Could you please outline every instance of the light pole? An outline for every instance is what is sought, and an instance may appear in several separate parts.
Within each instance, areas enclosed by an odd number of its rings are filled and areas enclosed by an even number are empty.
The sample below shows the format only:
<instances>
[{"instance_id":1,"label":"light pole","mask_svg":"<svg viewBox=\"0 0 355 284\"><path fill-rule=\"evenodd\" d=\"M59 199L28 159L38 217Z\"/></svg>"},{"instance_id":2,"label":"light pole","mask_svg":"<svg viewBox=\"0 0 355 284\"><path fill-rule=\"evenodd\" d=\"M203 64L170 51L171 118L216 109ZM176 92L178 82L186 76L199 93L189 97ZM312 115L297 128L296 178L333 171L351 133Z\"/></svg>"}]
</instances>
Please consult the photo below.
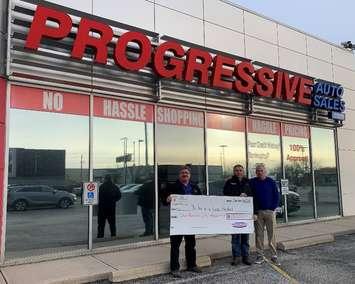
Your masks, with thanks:
<instances>
[{"instance_id":1,"label":"light pole","mask_svg":"<svg viewBox=\"0 0 355 284\"><path fill-rule=\"evenodd\" d=\"M126 137L124 137L119 140L123 141L123 152L124 168L124 184L126 184L127 176L127 142L128 138Z\"/></svg>"},{"instance_id":2,"label":"light pole","mask_svg":"<svg viewBox=\"0 0 355 284\"><path fill-rule=\"evenodd\" d=\"M136 141L133 141L133 166L135 166L136 158L135 145Z\"/></svg>"},{"instance_id":3,"label":"light pole","mask_svg":"<svg viewBox=\"0 0 355 284\"><path fill-rule=\"evenodd\" d=\"M80 159L80 179L82 183L83 181L83 162L84 162L83 158L83 154L81 154Z\"/></svg>"},{"instance_id":4,"label":"light pole","mask_svg":"<svg viewBox=\"0 0 355 284\"><path fill-rule=\"evenodd\" d=\"M140 143L145 141L143 139L139 139L138 142L138 166L140 166Z\"/></svg>"},{"instance_id":5,"label":"light pole","mask_svg":"<svg viewBox=\"0 0 355 284\"><path fill-rule=\"evenodd\" d=\"M224 178L225 166L225 148L229 146L227 145L219 145L218 147L222 148L221 149L221 159L222 171L222 175Z\"/></svg>"},{"instance_id":6,"label":"light pole","mask_svg":"<svg viewBox=\"0 0 355 284\"><path fill-rule=\"evenodd\" d=\"M148 137L147 122L144 122L144 126L145 138L145 166L148 166Z\"/></svg>"},{"instance_id":7,"label":"light pole","mask_svg":"<svg viewBox=\"0 0 355 284\"><path fill-rule=\"evenodd\" d=\"M135 172L136 170L135 165L136 167L135 161L136 163L136 158L135 145L136 141L133 141L133 162L132 177L133 181L135 181L135 176L136 176Z\"/></svg>"}]
</instances>

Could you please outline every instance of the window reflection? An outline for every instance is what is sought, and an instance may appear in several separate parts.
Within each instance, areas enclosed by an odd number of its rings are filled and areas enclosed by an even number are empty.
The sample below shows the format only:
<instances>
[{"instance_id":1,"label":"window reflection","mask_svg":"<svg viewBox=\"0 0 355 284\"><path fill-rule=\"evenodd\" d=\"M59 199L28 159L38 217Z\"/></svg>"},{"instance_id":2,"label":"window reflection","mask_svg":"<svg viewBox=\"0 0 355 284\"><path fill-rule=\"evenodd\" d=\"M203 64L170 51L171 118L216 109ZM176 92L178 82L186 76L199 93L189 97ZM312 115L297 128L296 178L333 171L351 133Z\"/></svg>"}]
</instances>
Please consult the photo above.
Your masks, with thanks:
<instances>
[{"instance_id":1,"label":"window reflection","mask_svg":"<svg viewBox=\"0 0 355 284\"><path fill-rule=\"evenodd\" d=\"M255 169L257 164L261 163L265 164L267 171L267 175L274 179L277 183L280 190L280 179L282 178L281 159L280 134L280 125L278 122L266 121L263 120L247 119L248 131L247 139L248 163L248 172L249 178L255 177ZM284 222L285 216L284 199L280 197L280 205L277 209L277 222Z\"/></svg>"},{"instance_id":2,"label":"window reflection","mask_svg":"<svg viewBox=\"0 0 355 284\"><path fill-rule=\"evenodd\" d=\"M236 164L240 164L245 167L246 154L245 141L245 121L243 118L214 114L207 114L207 145L209 192L210 195L223 195L223 188L225 179L233 175L233 166Z\"/></svg>"},{"instance_id":3,"label":"window reflection","mask_svg":"<svg viewBox=\"0 0 355 284\"><path fill-rule=\"evenodd\" d=\"M283 152L284 156L285 178L289 180L289 188L290 192L287 196L287 208L289 221L305 220L306 219L314 218L314 205L313 196L312 179L310 165L308 134L308 127L302 126L291 126L298 128L307 128L307 133L306 138L283 136Z\"/></svg>"},{"instance_id":4,"label":"window reflection","mask_svg":"<svg viewBox=\"0 0 355 284\"><path fill-rule=\"evenodd\" d=\"M80 244L85 246L87 242L87 208L81 205L81 182L88 180L89 120L87 116L42 112L27 110L10 109L10 115L8 197L8 203L6 249L8 257L35 255L41 248L41 253L45 253L47 249L64 246L69 247Z\"/></svg>"},{"instance_id":5,"label":"window reflection","mask_svg":"<svg viewBox=\"0 0 355 284\"><path fill-rule=\"evenodd\" d=\"M130 120L95 117L93 123L94 180L102 184L106 176L110 176L113 184L119 188L120 196L112 209L101 209L104 205L100 204L94 214L93 227L93 235L96 246L105 245L103 242L112 241L113 244L118 243L125 243L135 241L139 238L149 239L153 239L154 230L155 206L154 160L153 145L153 125L151 121L134 121L133 115ZM104 231L99 232L98 229L102 223L102 212L110 211L106 215L114 215L113 221L116 226L116 234L112 234L109 226L110 222L108 219ZM136 104L140 110L142 106L147 108L147 112L153 111L152 106L146 105ZM122 105L122 100L117 102ZM126 118L121 113L121 117ZM117 101L115 99L112 105Z\"/></svg>"},{"instance_id":6,"label":"window reflection","mask_svg":"<svg viewBox=\"0 0 355 284\"><path fill-rule=\"evenodd\" d=\"M334 136L333 130L329 129L318 128L312 127L311 129L313 168L314 166L315 189L317 205L317 213L318 217L324 217L338 215L340 214L339 201L338 181L337 176Z\"/></svg>"},{"instance_id":7,"label":"window reflection","mask_svg":"<svg viewBox=\"0 0 355 284\"><path fill-rule=\"evenodd\" d=\"M158 107L156 131L156 145L158 169L158 175L159 197L164 196L164 192L169 184L174 182L178 179L179 169L181 165L189 165L191 169L191 180L198 183L201 190L206 194L205 177L204 140L204 128L203 130L204 120L203 113L199 112L161 107ZM159 233L160 237L165 237L169 235L169 228L170 211L169 207L160 203L159 212Z\"/></svg>"},{"instance_id":8,"label":"window reflection","mask_svg":"<svg viewBox=\"0 0 355 284\"><path fill-rule=\"evenodd\" d=\"M276 180L280 180L282 176L281 165L280 139L280 137L275 135L260 134L252 133L248 133L248 163L249 177L255 177L255 168L258 163L263 163L266 165L269 176Z\"/></svg>"}]
</instances>

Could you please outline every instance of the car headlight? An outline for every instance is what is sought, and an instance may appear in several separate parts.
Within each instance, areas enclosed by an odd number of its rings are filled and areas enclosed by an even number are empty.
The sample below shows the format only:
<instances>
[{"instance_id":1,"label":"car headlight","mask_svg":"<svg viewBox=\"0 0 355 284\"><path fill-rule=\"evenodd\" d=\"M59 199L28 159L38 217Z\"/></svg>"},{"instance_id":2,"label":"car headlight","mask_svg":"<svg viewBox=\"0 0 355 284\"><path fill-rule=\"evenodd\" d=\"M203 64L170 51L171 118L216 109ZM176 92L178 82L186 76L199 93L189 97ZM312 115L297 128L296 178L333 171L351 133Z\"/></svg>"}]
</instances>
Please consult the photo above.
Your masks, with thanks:
<instances>
[{"instance_id":1,"label":"car headlight","mask_svg":"<svg viewBox=\"0 0 355 284\"><path fill-rule=\"evenodd\" d=\"M70 193L70 194L72 197L75 202L77 200L77 196L74 194Z\"/></svg>"}]
</instances>

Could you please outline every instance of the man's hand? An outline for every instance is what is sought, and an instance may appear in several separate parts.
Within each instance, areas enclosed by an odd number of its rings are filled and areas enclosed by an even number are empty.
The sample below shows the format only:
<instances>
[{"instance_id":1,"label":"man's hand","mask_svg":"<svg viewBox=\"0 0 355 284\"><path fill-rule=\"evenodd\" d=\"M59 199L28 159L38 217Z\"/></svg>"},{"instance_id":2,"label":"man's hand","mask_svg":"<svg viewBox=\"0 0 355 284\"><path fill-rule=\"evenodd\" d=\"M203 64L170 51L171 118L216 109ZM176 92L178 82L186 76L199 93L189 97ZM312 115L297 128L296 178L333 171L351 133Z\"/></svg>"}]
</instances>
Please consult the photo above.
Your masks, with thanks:
<instances>
[{"instance_id":1,"label":"man's hand","mask_svg":"<svg viewBox=\"0 0 355 284\"><path fill-rule=\"evenodd\" d=\"M167 203L171 203L171 196L169 195L166 200Z\"/></svg>"},{"instance_id":2,"label":"man's hand","mask_svg":"<svg viewBox=\"0 0 355 284\"><path fill-rule=\"evenodd\" d=\"M247 194L245 193L241 193L240 196L243 197L247 197Z\"/></svg>"},{"instance_id":3,"label":"man's hand","mask_svg":"<svg viewBox=\"0 0 355 284\"><path fill-rule=\"evenodd\" d=\"M256 221L257 221L258 216L255 214L253 216L253 220Z\"/></svg>"}]
</instances>

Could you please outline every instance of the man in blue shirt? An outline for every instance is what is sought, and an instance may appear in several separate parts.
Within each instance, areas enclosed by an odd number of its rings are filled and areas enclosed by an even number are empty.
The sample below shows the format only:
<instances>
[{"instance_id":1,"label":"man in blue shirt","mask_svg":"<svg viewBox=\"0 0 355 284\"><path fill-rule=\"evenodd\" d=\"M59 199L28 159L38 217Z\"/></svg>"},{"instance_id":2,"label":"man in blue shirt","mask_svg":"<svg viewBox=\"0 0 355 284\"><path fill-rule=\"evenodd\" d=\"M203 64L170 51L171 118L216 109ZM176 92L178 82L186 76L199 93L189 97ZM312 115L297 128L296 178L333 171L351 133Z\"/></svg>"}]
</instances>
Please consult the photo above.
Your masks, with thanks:
<instances>
[{"instance_id":1,"label":"man in blue shirt","mask_svg":"<svg viewBox=\"0 0 355 284\"><path fill-rule=\"evenodd\" d=\"M256 177L250 180L250 185L254 201L254 212L257 216L257 220L255 222L255 238L257 253L258 255L255 263L260 264L264 262L264 228L266 228L268 239L268 243L272 253L271 261L278 265L279 265L276 248L276 240L275 236L276 220L275 210L279 204L279 193L275 181L271 178L267 176L267 172L264 164L258 164L256 167Z\"/></svg>"}]
</instances>

